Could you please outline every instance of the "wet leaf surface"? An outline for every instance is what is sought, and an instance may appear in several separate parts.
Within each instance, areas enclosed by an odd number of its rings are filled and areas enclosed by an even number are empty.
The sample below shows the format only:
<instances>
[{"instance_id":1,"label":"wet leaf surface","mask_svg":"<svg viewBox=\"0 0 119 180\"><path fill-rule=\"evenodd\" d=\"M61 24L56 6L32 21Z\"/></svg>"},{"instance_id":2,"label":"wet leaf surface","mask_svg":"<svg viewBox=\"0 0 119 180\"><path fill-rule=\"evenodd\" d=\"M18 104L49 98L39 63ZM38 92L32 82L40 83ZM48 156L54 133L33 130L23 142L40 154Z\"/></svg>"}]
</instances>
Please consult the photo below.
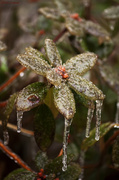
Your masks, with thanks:
<instances>
[{"instance_id":1,"label":"wet leaf surface","mask_svg":"<svg viewBox=\"0 0 119 180\"><path fill-rule=\"evenodd\" d=\"M62 84L59 88L55 88L54 86L54 102L56 107L62 115L68 119L69 119L73 118L75 111L75 102L73 94L69 88L68 87L68 86L62 83Z\"/></svg>"},{"instance_id":2,"label":"wet leaf surface","mask_svg":"<svg viewBox=\"0 0 119 180\"><path fill-rule=\"evenodd\" d=\"M92 130L91 130L89 138L85 138L83 142L82 143L82 147L81 145L82 150L86 150L90 147L94 145L97 141L95 139L95 128ZM103 123L100 127L100 138L101 138L107 133L114 127L114 126L115 125L110 122L106 122L108 123Z\"/></svg>"},{"instance_id":3,"label":"wet leaf surface","mask_svg":"<svg viewBox=\"0 0 119 180\"><path fill-rule=\"evenodd\" d=\"M104 10L103 14L104 18L112 20L118 19L119 17L119 6L113 6L111 7L110 7Z\"/></svg>"},{"instance_id":4,"label":"wet leaf surface","mask_svg":"<svg viewBox=\"0 0 119 180\"><path fill-rule=\"evenodd\" d=\"M54 139L55 129L55 121L52 113L50 109L44 104L42 104L42 106L41 104L37 110L34 120L34 134L36 142L38 146L42 151L46 151L51 144Z\"/></svg>"},{"instance_id":5,"label":"wet leaf surface","mask_svg":"<svg viewBox=\"0 0 119 180\"><path fill-rule=\"evenodd\" d=\"M5 51L7 48L5 44L1 41L0 42L0 51Z\"/></svg>"},{"instance_id":6,"label":"wet leaf surface","mask_svg":"<svg viewBox=\"0 0 119 180\"><path fill-rule=\"evenodd\" d=\"M49 88L50 87L45 84L46 83L37 82L35 83L33 83L22 89L19 93L17 98L16 105L17 111L28 111L33 108L37 106L43 102L43 100L45 97Z\"/></svg>"},{"instance_id":7,"label":"wet leaf surface","mask_svg":"<svg viewBox=\"0 0 119 180\"><path fill-rule=\"evenodd\" d=\"M55 20L59 20L61 16L60 15L59 11L56 9L45 7L44 8L40 8L39 11L39 12L45 16L46 18L50 18Z\"/></svg>"},{"instance_id":8,"label":"wet leaf surface","mask_svg":"<svg viewBox=\"0 0 119 180\"><path fill-rule=\"evenodd\" d=\"M48 158L46 154L46 153L39 151L36 156L35 159L35 163L38 169L39 172L41 170L39 169L44 169L44 167L48 162Z\"/></svg>"}]
</instances>

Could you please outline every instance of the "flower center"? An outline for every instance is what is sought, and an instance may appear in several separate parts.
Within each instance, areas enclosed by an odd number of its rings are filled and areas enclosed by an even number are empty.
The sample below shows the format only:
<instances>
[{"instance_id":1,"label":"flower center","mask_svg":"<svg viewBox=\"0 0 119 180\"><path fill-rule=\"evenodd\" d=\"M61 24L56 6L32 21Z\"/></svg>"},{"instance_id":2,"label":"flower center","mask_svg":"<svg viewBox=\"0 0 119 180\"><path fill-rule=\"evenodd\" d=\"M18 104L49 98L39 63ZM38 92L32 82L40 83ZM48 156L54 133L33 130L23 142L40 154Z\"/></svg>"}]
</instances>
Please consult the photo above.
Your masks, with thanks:
<instances>
[{"instance_id":1,"label":"flower center","mask_svg":"<svg viewBox=\"0 0 119 180\"><path fill-rule=\"evenodd\" d=\"M74 13L73 15L72 13L70 17L80 22L81 21L83 20L80 18L78 13Z\"/></svg>"},{"instance_id":2,"label":"flower center","mask_svg":"<svg viewBox=\"0 0 119 180\"><path fill-rule=\"evenodd\" d=\"M60 66L56 68L55 69L55 70L58 74L62 76L63 79L67 79L69 76L67 72L66 74L66 70L65 67L61 66Z\"/></svg>"}]
</instances>

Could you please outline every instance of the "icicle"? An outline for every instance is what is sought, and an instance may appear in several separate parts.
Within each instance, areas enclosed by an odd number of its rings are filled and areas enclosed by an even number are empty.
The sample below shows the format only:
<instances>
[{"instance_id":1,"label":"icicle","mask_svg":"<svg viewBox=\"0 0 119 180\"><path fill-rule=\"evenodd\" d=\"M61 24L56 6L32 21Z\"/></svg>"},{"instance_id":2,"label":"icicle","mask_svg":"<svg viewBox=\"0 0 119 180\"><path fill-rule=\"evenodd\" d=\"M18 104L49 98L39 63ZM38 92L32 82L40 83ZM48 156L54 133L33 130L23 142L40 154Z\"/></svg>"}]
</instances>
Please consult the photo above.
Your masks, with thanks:
<instances>
[{"instance_id":1,"label":"icicle","mask_svg":"<svg viewBox=\"0 0 119 180\"><path fill-rule=\"evenodd\" d=\"M71 124L73 119L66 119L65 117L65 124L64 131L63 146L63 157L62 162L63 164L62 171L66 171L67 169L67 150L68 140L70 129Z\"/></svg>"},{"instance_id":2,"label":"icicle","mask_svg":"<svg viewBox=\"0 0 119 180\"><path fill-rule=\"evenodd\" d=\"M79 163L81 167L81 173L78 180L82 180L84 176L84 168L83 168L85 160L85 151L83 151L81 150L80 156Z\"/></svg>"},{"instance_id":3,"label":"icicle","mask_svg":"<svg viewBox=\"0 0 119 180\"><path fill-rule=\"evenodd\" d=\"M103 100L96 100L96 127L95 140L97 140L98 141L100 137L100 131L101 117L101 109L103 104Z\"/></svg>"},{"instance_id":4,"label":"icicle","mask_svg":"<svg viewBox=\"0 0 119 180\"><path fill-rule=\"evenodd\" d=\"M91 122L93 117L94 111L95 110L90 108L88 109L87 120L86 132L86 136L88 139L90 132Z\"/></svg>"},{"instance_id":5,"label":"icicle","mask_svg":"<svg viewBox=\"0 0 119 180\"><path fill-rule=\"evenodd\" d=\"M119 124L119 95L118 97L117 104L117 108L116 112L115 121L116 124ZM118 128L119 128L119 125L116 125L113 127Z\"/></svg>"},{"instance_id":6,"label":"icicle","mask_svg":"<svg viewBox=\"0 0 119 180\"><path fill-rule=\"evenodd\" d=\"M23 115L23 111L17 111L17 132L20 133L21 132L22 122Z\"/></svg>"},{"instance_id":7,"label":"icicle","mask_svg":"<svg viewBox=\"0 0 119 180\"><path fill-rule=\"evenodd\" d=\"M4 143L4 145L8 145L9 141L9 135L7 130L6 129L3 133Z\"/></svg>"}]
</instances>

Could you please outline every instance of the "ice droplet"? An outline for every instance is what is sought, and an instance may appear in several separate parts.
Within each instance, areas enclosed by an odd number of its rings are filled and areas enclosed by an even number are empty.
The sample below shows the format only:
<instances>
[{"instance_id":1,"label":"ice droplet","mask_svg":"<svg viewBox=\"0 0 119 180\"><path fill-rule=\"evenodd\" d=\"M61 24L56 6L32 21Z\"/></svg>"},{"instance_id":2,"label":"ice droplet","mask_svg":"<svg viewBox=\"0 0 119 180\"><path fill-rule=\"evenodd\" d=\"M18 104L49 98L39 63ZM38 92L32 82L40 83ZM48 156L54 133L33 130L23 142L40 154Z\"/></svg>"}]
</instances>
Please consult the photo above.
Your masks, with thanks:
<instances>
[{"instance_id":1,"label":"ice droplet","mask_svg":"<svg viewBox=\"0 0 119 180\"><path fill-rule=\"evenodd\" d=\"M6 129L3 133L4 143L4 145L8 145L9 141L9 135L7 130Z\"/></svg>"},{"instance_id":2,"label":"ice droplet","mask_svg":"<svg viewBox=\"0 0 119 180\"><path fill-rule=\"evenodd\" d=\"M116 124L119 124L119 95L118 97L117 104L117 108L116 112L115 121ZM116 125L113 127L118 128L119 128L119 125Z\"/></svg>"},{"instance_id":3,"label":"ice droplet","mask_svg":"<svg viewBox=\"0 0 119 180\"><path fill-rule=\"evenodd\" d=\"M62 171L66 171L67 169L67 150L68 140L70 129L71 124L73 119L66 119L65 117L65 124L64 131L63 146L63 157L62 162L63 164Z\"/></svg>"},{"instance_id":4,"label":"ice droplet","mask_svg":"<svg viewBox=\"0 0 119 180\"><path fill-rule=\"evenodd\" d=\"M101 109L103 104L103 100L96 100L96 127L95 140L98 141L100 137L100 131L101 117Z\"/></svg>"},{"instance_id":5,"label":"ice droplet","mask_svg":"<svg viewBox=\"0 0 119 180\"><path fill-rule=\"evenodd\" d=\"M20 133L21 132L22 122L23 115L23 111L17 111L17 132Z\"/></svg>"},{"instance_id":6,"label":"ice droplet","mask_svg":"<svg viewBox=\"0 0 119 180\"><path fill-rule=\"evenodd\" d=\"M94 111L94 109L89 108L88 110L87 119L86 132L86 136L88 139L90 132L91 122L93 117Z\"/></svg>"},{"instance_id":7,"label":"ice droplet","mask_svg":"<svg viewBox=\"0 0 119 180\"><path fill-rule=\"evenodd\" d=\"M81 167L81 172L79 176L79 179L77 180L82 180L84 176L84 168L83 168L85 160L85 151L81 150L80 155L79 163Z\"/></svg>"}]
</instances>

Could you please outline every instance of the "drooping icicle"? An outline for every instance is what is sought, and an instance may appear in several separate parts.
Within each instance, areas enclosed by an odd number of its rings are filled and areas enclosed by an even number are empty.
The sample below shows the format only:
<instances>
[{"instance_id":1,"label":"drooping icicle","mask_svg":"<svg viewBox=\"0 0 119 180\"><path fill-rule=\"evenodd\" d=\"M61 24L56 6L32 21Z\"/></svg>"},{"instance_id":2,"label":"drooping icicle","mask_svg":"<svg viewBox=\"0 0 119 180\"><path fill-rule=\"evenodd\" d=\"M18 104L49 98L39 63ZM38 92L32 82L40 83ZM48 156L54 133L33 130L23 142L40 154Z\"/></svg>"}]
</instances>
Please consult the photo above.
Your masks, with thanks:
<instances>
[{"instance_id":1,"label":"drooping icicle","mask_svg":"<svg viewBox=\"0 0 119 180\"><path fill-rule=\"evenodd\" d=\"M86 131L86 135L84 135L88 138L90 134L90 130L92 118L93 118L94 110L95 109L90 108L88 109L87 120Z\"/></svg>"},{"instance_id":2,"label":"drooping icicle","mask_svg":"<svg viewBox=\"0 0 119 180\"><path fill-rule=\"evenodd\" d=\"M96 100L96 127L95 140L98 141L100 137L100 131L101 117L101 111L103 103L103 100Z\"/></svg>"},{"instance_id":3,"label":"drooping icicle","mask_svg":"<svg viewBox=\"0 0 119 180\"><path fill-rule=\"evenodd\" d=\"M21 132L22 122L23 115L23 111L17 111L17 132L20 133Z\"/></svg>"},{"instance_id":4,"label":"drooping icicle","mask_svg":"<svg viewBox=\"0 0 119 180\"><path fill-rule=\"evenodd\" d=\"M73 119L66 119L65 117L65 124L64 131L63 146L63 157L62 162L63 164L62 171L66 171L67 169L67 151L68 139L70 131L70 127Z\"/></svg>"},{"instance_id":5,"label":"drooping icicle","mask_svg":"<svg viewBox=\"0 0 119 180\"><path fill-rule=\"evenodd\" d=\"M117 104L117 108L116 112L115 121L116 125L113 127L118 128L119 128L119 124L118 126L119 122L119 95L118 97Z\"/></svg>"},{"instance_id":6,"label":"drooping icicle","mask_svg":"<svg viewBox=\"0 0 119 180\"><path fill-rule=\"evenodd\" d=\"M8 145L9 141L9 135L7 130L6 129L3 133L4 145Z\"/></svg>"},{"instance_id":7,"label":"drooping icicle","mask_svg":"<svg viewBox=\"0 0 119 180\"><path fill-rule=\"evenodd\" d=\"M81 150L80 156L79 163L81 167L81 172L78 180L82 180L84 176L84 170L83 166L84 168L85 158L85 151Z\"/></svg>"}]
</instances>

